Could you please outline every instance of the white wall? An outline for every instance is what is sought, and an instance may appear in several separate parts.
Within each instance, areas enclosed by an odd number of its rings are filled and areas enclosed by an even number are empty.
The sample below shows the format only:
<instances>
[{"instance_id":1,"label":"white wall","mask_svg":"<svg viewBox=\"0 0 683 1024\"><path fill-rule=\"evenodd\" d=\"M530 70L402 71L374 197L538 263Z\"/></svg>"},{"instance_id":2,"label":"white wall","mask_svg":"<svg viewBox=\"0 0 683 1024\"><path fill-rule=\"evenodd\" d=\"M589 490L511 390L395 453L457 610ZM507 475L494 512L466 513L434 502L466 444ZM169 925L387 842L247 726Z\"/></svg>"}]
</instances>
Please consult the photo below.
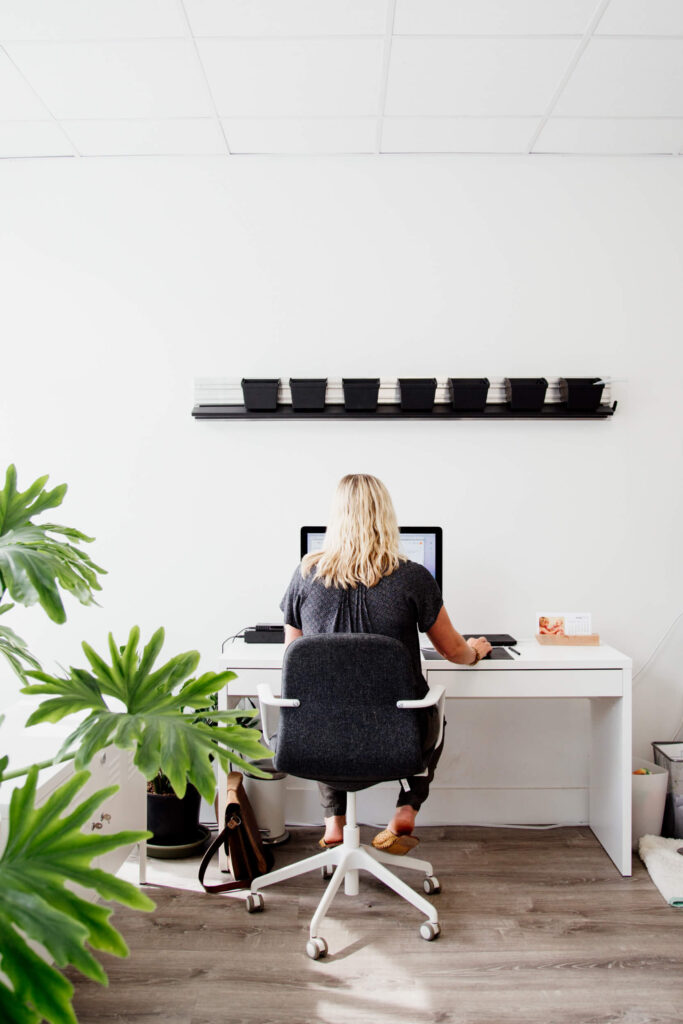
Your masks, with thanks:
<instances>
[{"instance_id":1,"label":"white wall","mask_svg":"<svg viewBox=\"0 0 683 1024\"><path fill-rule=\"evenodd\" d=\"M440 522L444 529L445 601L460 630L499 629L529 637L537 608L589 609L602 636L642 664L683 604L680 537L683 218L682 164L672 159L312 158L4 161L0 167L2 329L1 462L17 461L23 485L42 472L71 486L57 519L97 536L92 554L108 570L99 610L69 604L69 624L55 627L36 609L12 611L12 622L47 664L77 660L81 638L99 645L111 627L120 639L136 621L146 632L165 624L168 654L196 646L212 668L221 639L256 620L278 620L278 602L297 560L299 525L324 520L335 481L346 471L380 474L394 495L400 521ZM223 423L194 422L190 415L194 375L610 375L629 379L614 387L620 406L612 421L561 422ZM481 785L553 785L575 791L585 785L584 710L568 708L561 722L543 703L529 710L474 704L451 723L457 783L468 790L483 777L474 750L495 751L501 767ZM661 671L649 674L635 694L636 752L649 755L648 741L667 737L683 713L683 684L676 669L680 644ZM2 668L5 704L16 684Z\"/></svg>"}]
</instances>

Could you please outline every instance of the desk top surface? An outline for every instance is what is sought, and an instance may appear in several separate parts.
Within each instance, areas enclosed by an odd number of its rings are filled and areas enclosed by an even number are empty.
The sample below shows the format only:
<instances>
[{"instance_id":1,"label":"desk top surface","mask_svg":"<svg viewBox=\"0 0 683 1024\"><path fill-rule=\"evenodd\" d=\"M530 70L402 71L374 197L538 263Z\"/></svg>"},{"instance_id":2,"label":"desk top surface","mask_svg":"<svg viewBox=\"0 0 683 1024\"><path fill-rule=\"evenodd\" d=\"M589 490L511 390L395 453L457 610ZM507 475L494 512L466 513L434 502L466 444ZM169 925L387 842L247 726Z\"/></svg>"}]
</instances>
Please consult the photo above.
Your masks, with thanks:
<instances>
[{"instance_id":1,"label":"desk top surface","mask_svg":"<svg viewBox=\"0 0 683 1024\"><path fill-rule=\"evenodd\" d=\"M510 660L495 661L483 660L476 666L462 666L443 660L422 660L423 672L447 671L482 672L506 672L524 670L600 669L631 669L631 659L611 646L604 644L592 647L580 647L544 646L532 639L519 642L516 648L519 652L519 656L513 654ZM227 645L224 652L218 656L220 664L228 669L281 669L285 647L280 644L246 644L241 639Z\"/></svg>"}]
</instances>

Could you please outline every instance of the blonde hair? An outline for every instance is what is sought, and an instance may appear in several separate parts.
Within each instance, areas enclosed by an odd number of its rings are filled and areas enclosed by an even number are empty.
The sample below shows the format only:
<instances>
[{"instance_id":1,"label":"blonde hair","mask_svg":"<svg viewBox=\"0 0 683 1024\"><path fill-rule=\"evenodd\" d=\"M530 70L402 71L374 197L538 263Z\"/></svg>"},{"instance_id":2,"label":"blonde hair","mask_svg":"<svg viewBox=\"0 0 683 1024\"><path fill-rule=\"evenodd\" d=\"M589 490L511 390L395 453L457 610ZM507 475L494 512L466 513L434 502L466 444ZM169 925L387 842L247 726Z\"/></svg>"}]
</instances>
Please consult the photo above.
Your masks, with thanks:
<instances>
[{"instance_id":1,"label":"blonde hair","mask_svg":"<svg viewBox=\"0 0 683 1024\"><path fill-rule=\"evenodd\" d=\"M359 583L372 588L385 576L391 574L406 557L400 554L399 545L400 535L392 500L384 484L378 478L365 474L351 474L342 478L337 488L322 551L308 553L302 560L301 573L304 578L315 568L317 578L327 587L355 588Z\"/></svg>"}]
</instances>

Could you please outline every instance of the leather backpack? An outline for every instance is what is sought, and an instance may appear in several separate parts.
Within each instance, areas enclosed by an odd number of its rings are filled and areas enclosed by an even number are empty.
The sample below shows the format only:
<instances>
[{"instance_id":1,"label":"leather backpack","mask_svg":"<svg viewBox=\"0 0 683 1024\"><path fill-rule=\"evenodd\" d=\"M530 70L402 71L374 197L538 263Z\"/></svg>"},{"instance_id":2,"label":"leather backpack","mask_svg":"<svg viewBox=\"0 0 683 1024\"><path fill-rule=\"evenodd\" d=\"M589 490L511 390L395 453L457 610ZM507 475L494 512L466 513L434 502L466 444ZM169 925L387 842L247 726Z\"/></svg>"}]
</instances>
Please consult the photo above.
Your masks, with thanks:
<instances>
[{"instance_id":1,"label":"leather backpack","mask_svg":"<svg viewBox=\"0 0 683 1024\"><path fill-rule=\"evenodd\" d=\"M233 771L228 774L227 785L228 792L224 827L208 848L200 865L198 877L205 890L212 894L249 888L254 878L268 872L273 866L273 854L264 844L257 822L243 786L243 775L239 772ZM228 866L234 881L209 885L204 882L205 871L222 842L228 858Z\"/></svg>"}]
</instances>

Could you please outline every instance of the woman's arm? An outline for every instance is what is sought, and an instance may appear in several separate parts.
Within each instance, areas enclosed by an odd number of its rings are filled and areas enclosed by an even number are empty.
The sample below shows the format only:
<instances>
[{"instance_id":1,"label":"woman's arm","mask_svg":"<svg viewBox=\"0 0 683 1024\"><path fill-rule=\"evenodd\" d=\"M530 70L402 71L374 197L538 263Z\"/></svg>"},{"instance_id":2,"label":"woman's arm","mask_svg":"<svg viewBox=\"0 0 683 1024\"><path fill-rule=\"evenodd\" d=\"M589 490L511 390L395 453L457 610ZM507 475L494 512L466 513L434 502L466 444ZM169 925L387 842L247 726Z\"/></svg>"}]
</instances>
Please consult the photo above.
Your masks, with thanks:
<instances>
[{"instance_id":1,"label":"woman's arm","mask_svg":"<svg viewBox=\"0 0 683 1024\"><path fill-rule=\"evenodd\" d=\"M458 664L468 665L473 664L492 650L491 644L483 637L466 641L453 627L445 607L442 607L434 624L427 634L438 653L448 660ZM286 637L287 631L290 627L286 627Z\"/></svg>"},{"instance_id":2,"label":"woman's arm","mask_svg":"<svg viewBox=\"0 0 683 1024\"><path fill-rule=\"evenodd\" d=\"M285 648L294 640L302 636L303 635L302 630L287 624L286 623L284 628L285 632L285 638L284 642Z\"/></svg>"}]
</instances>

